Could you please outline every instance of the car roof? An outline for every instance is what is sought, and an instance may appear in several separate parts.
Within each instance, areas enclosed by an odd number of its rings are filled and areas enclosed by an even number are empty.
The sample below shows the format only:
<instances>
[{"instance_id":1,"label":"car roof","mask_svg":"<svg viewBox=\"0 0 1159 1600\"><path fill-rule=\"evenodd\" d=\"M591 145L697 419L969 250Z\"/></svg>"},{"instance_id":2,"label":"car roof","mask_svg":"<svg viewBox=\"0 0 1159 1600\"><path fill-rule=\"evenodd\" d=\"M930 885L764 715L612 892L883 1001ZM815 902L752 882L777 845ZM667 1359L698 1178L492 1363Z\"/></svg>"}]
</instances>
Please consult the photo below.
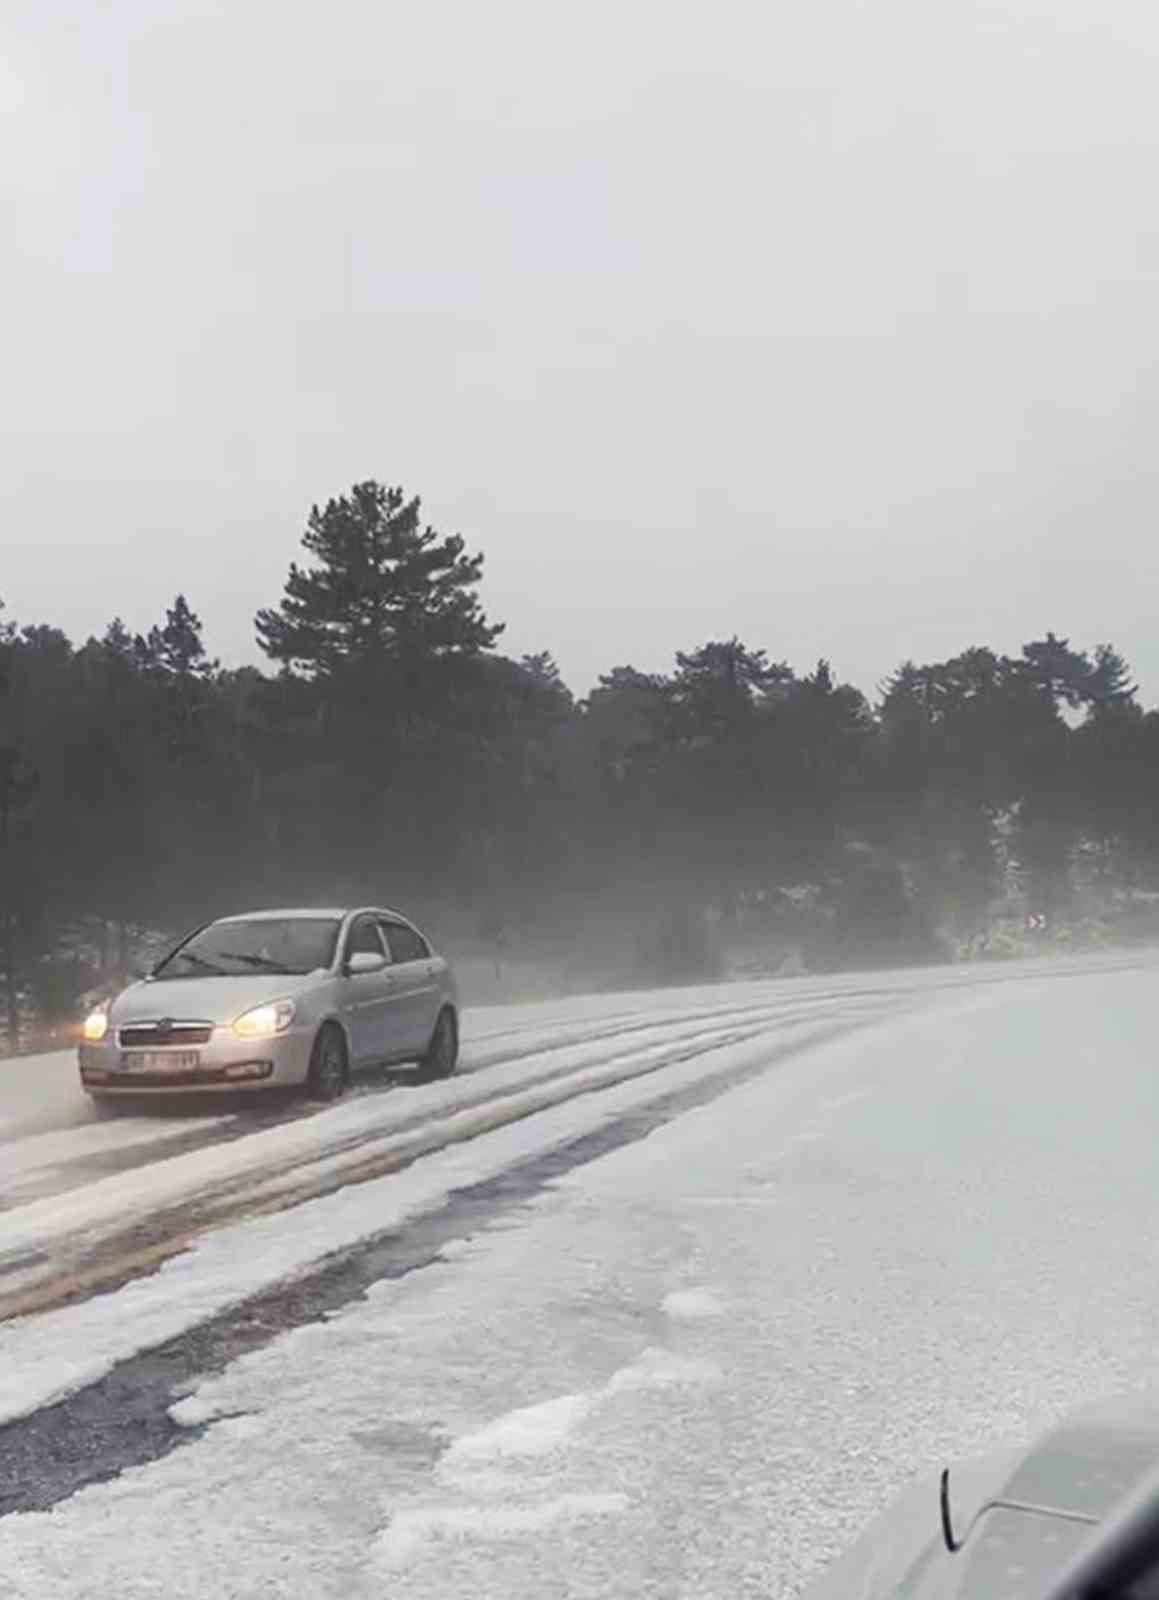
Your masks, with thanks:
<instances>
[{"instance_id":1,"label":"car roof","mask_svg":"<svg viewBox=\"0 0 1159 1600\"><path fill-rule=\"evenodd\" d=\"M291 908L267 909L234 914L214 920L220 923L246 921L329 918L339 920L357 914L367 913L394 917L403 922L409 923L410 919L402 913L387 907L295 907Z\"/></svg>"},{"instance_id":2,"label":"car roof","mask_svg":"<svg viewBox=\"0 0 1159 1600\"><path fill-rule=\"evenodd\" d=\"M266 909L232 914L214 920L226 923L244 921L330 918L339 920L349 914L344 908L322 907L309 908L295 907L289 908Z\"/></svg>"}]
</instances>

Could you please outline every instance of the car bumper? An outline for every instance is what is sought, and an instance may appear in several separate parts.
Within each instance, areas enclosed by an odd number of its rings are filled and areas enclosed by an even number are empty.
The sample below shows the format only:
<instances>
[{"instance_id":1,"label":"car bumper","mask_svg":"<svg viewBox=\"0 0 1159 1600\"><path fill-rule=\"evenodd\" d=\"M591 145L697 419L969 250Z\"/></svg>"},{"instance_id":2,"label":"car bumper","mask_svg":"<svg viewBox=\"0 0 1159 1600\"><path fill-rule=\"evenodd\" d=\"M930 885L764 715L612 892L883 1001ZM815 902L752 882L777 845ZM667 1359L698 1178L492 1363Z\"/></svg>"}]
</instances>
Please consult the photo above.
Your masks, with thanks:
<instances>
[{"instance_id":1,"label":"car bumper","mask_svg":"<svg viewBox=\"0 0 1159 1600\"><path fill-rule=\"evenodd\" d=\"M295 1030L267 1039L243 1040L226 1028L216 1028L208 1042L188 1050L173 1047L150 1050L148 1063L142 1062L143 1051L123 1051L114 1041L79 1046L78 1064L82 1088L95 1095L144 1098L283 1088L302 1085L307 1078L313 1035ZM196 1062L182 1059L194 1055Z\"/></svg>"}]
</instances>

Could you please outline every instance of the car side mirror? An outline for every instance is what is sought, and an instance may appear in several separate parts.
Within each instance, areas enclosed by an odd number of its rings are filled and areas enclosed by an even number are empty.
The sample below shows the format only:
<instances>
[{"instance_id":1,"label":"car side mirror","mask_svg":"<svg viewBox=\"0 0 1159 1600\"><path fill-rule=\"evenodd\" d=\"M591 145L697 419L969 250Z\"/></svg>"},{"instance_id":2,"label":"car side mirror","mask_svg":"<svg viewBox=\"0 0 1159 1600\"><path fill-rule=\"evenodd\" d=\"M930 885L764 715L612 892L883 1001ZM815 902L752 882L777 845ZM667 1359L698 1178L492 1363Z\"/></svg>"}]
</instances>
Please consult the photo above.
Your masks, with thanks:
<instances>
[{"instance_id":1,"label":"car side mirror","mask_svg":"<svg viewBox=\"0 0 1159 1600\"><path fill-rule=\"evenodd\" d=\"M346 971L349 976L365 975L380 972L388 965L387 960L382 954L371 952L357 952L348 957L346 964Z\"/></svg>"}]
</instances>

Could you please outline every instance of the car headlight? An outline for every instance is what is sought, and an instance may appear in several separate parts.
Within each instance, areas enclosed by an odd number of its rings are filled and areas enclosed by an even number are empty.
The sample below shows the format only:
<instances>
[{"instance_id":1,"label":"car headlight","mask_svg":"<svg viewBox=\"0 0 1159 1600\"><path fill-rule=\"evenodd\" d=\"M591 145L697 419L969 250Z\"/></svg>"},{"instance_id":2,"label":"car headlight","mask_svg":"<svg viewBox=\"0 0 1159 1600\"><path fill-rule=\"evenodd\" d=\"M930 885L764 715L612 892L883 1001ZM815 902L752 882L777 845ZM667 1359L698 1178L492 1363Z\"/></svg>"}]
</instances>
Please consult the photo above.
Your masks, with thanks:
<instances>
[{"instance_id":1,"label":"car headlight","mask_svg":"<svg viewBox=\"0 0 1159 1600\"><path fill-rule=\"evenodd\" d=\"M285 999L255 1007L236 1018L232 1025L233 1031L243 1038L259 1038L272 1036L284 1031L290 1026L295 1014L294 1001Z\"/></svg>"},{"instance_id":2,"label":"car headlight","mask_svg":"<svg viewBox=\"0 0 1159 1600\"><path fill-rule=\"evenodd\" d=\"M82 1034L85 1041L91 1043L98 1043L104 1040L109 1030L109 1016L107 1007L98 1007L89 1013L85 1019L82 1028Z\"/></svg>"}]
</instances>

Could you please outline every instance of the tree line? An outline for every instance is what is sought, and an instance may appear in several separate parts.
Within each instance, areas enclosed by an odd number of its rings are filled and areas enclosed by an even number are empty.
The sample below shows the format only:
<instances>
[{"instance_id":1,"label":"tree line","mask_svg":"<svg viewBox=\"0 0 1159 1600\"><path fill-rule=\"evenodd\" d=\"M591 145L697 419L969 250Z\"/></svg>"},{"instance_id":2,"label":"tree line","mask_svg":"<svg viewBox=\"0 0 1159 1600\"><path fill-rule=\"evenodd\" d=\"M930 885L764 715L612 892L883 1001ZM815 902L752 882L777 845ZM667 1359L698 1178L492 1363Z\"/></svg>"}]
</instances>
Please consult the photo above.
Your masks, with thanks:
<instances>
[{"instance_id":1,"label":"tree line","mask_svg":"<svg viewBox=\"0 0 1159 1600\"><path fill-rule=\"evenodd\" d=\"M130 968L137 946L229 910L271 904L379 901L407 906L451 946L550 952L604 982L709 975L730 929L782 937L811 969L986 952L997 921L1015 916L1048 929L1071 926L1080 903L1108 918L1159 884L1159 713L1142 709L1127 665L1108 643L1083 650L1049 632L1011 656L976 646L940 663L901 662L871 702L821 661L804 673L733 637L680 652L665 675L616 665L582 701L569 692L549 652L510 658L479 597L484 558L424 523L419 498L371 480L313 510L279 602L258 612L254 630L269 669L226 667L207 656L200 619L183 593L147 634L133 634L119 618L81 645L51 625L0 616L0 1021L13 1048L45 1022L72 1015L82 994Z\"/></svg>"}]
</instances>

